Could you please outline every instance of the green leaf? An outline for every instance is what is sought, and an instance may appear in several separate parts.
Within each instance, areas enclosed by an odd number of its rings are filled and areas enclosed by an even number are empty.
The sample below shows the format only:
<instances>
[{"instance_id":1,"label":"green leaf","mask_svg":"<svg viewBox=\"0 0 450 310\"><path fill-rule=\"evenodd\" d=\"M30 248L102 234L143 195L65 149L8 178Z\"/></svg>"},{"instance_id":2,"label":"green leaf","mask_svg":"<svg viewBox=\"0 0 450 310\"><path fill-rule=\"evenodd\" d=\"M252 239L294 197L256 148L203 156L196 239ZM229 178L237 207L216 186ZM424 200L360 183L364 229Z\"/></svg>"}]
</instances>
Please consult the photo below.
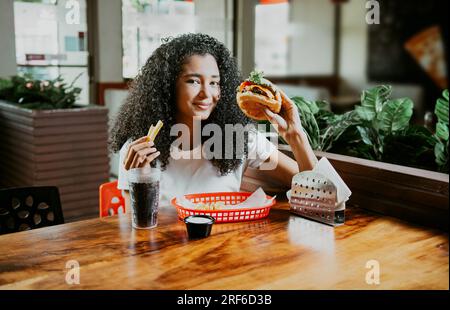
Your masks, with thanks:
<instances>
[{"instance_id":1,"label":"green leaf","mask_svg":"<svg viewBox=\"0 0 450 310\"><path fill-rule=\"evenodd\" d=\"M414 137L414 139L421 139L426 140L429 145L433 145L437 142L433 134L430 130L423 126L413 125L409 125L404 132L400 133L398 133L398 135L409 136Z\"/></svg>"},{"instance_id":2,"label":"green leaf","mask_svg":"<svg viewBox=\"0 0 450 310\"><path fill-rule=\"evenodd\" d=\"M447 141L449 138L449 127L443 123L439 122L438 122L436 126L436 136L445 141Z\"/></svg>"},{"instance_id":3,"label":"green leaf","mask_svg":"<svg viewBox=\"0 0 450 310\"><path fill-rule=\"evenodd\" d=\"M331 111L331 108L329 102L323 100L321 101L316 101L315 103L318 108L318 109L317 113L313 113L316 114L321 111L327 111L327 112Z\"/></svg>"},{"instance_id":4,"label":"green leaf","mask_svg":"<svg viewBox=\"0 0 450 310\"><path fill-rule=\"evenodd\" d=\"M373 146L374 145L371 140L369 129L365 127L357 126L357 129L361 136L363 142L368 145L371 146Z\"/></svg>"},{"instance_id":5,"label":"green leaf","mask_svg":"<svg viewBox=\"0 0 450 310\"><path fill-rule=\"evenodd\" d=\"M255 70L250 73L248 80L256 84L262 84L264 73L263 75L263 71L259 71Z\"/></svg>"},{"instance_id":6,"label":"green leaf","mask_svg":"<svg viewBox=\"0 0 450 310\"><path fill-rule=\"evenodd\" d=\"M313 114L311 110L310 106L307 101L302 97L301 97L295 96L297 97L292 97L291 99L296 105L299 110L300 115L304 114L305 113Z\"/></svg>"},{"instance_id":7,"label":"green leaf","mask_svg":"<svg viewBox=\"0 0 450 310\"><path fill-rule=\"evenodd\" d=\"M383 141L384 149L381 159L382 161L401 165L414 167L424 169L433 170L437 169L434 152L436 140L428 129L422 126L415 126L409 126L404 130L393 133L386 136Z\"/></svg>"},{"instance_id":8,"label":"green leaf","mask_svg":"<svg viewBox=\"0 0 450 310\"><path fill-rule=\"evenodd\" d=\"M336 115L329 124L321 133L321 150L326 151L333 147L333 143L337 141L351 126L360 124L361 120L355 111L350 111L340 115Z\"/></svg>"},{"instance_id":9,"label":"green leaf","mask_svg":"<svg viewBox=\"0 0 450 310\"><path fill-rule=\"evenodd\" d=\"M448 162L448 152L446 152L446 149L445 144L439 141L440 142L436 143L434 151L436 158L436 163L440 166L445 166Z\"/></svg>"},{"instance_id":10,"label":"green leaf","mask_svg":"<svg viewBox=\"0 0 450 310\"><path fill-rule=\"evenodd\" d=\"M448 103L449 99L449 93L448 89L447 89L443 91L443 96L446 100Z\"/></svg>"},{"instance_id":11,"label":"green leaf","mask_svg":"<svg viewBox=\"0 0 450 310\"><path fill-rule=\"evenodd\" d=\"M369 121L373 120L375 118L376 114L372 109L365 107L360 106L356 106L355 109L360 118L364 120Z\"/></svg>"},{"instance_id":12,"label":"green leaf","mask_svg":"<svg viewBox=\"0 0 450 310\"><path fill-rule=\"evenodd\" d=\"M359 116L364 120L371 121L382 111L384 103L389 99L392 90L391 86L381 85L368 90L363 91L361 98L361 106L357 106L356 110Z\"/></svg>"},{"instance_id":13,"label":"green leaf","mask_svg":"<svg viewBox=\"0 0 450 310\"><path fill-rule=\"evenodd\" d=\"M380 121L379 128L384 131L388 133L398 131L404 129L408 126L410 120L413 112L413 102L408 98L403 98L401 99L389 100L384 106L382 111L380 115Z\"/></svg>"},{"instance_id":14,"label":"green leaf","mask_svg":"<svg viewBox=\"0 0 450 310\"><path fill-rule=\"evenodd\" d=\"M439 122L449 125L449 107L448 90L445 90L443 94L444 98L439 98L437 101L435 108L435 113L437 117Z\"/></svg>"}]
</instances>

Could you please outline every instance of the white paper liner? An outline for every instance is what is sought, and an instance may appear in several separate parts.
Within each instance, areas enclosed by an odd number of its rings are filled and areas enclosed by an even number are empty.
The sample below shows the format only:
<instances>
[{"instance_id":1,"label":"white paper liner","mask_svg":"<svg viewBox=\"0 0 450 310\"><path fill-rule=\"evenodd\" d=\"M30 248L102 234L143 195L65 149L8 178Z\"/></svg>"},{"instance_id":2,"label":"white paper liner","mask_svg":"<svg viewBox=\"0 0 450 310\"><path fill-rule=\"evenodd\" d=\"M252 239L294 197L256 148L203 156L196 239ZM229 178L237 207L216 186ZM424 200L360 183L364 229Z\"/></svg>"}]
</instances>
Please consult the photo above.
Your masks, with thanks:
<instances>
[{"instance_id":1,"label":"white paper liner","mask_svg":"<svg viewBox=\"0 0 450 310\"><path fill-rule=\"evenodd\" d=\"M270 205L274 198L270 199L266 199L266 194L261 187L254 192L244 201L238 204L232 205L225 205L216 211L225 210L241 209L258 208ZM192 202L184 196L180 196L176 198L177 203L183 208L197 210L201 208L198 208L202 206L206 203L200 202L202 203L194 203Z\"/></svg>"}]
</instances>

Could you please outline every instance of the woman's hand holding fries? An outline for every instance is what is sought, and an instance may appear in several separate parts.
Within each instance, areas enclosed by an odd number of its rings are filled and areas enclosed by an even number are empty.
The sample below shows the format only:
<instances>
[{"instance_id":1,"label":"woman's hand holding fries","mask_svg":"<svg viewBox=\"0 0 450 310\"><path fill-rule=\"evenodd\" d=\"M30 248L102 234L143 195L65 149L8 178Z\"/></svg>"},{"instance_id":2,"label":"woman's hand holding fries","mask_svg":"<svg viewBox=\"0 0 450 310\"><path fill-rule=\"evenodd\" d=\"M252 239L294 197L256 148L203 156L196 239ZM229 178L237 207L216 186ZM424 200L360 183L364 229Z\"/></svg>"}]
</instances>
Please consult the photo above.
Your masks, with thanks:
<instances>
[{"instance_id":1,"label":"woman's hand holding fries","mask_svg":"<svg viewBox=\"0 0 450 310\"><path fill-rule=\"evenodd\" d=\"M162 126L162 122L160 120L156 126L152 125L147 135L140 138L134 141L129 145L128 152L125 158L124 165L125 169L128 170L134 168L139 168L147 166L149 167L151 162L157 158L161 154L154 146L154 140L159 131Z\"/></svg>"}]
</instances>

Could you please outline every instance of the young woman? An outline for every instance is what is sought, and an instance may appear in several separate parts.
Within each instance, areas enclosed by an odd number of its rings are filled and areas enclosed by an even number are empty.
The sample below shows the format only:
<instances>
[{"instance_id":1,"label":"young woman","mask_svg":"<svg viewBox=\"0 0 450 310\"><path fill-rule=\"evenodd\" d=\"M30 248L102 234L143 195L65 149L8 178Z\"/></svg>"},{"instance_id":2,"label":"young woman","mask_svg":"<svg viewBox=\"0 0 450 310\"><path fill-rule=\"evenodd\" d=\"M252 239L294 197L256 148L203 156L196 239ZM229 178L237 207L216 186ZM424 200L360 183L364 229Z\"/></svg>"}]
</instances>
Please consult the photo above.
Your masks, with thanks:
<instances>
[{"instance_id":1,"label":"young woman","mask_svg":"<svg viewBox=\"0 0 450 310\"><path fill-rule=\"evenodd\" d=\"M112 131L110 146L114 152L120 151L120 162L118 188L123 190L128 210L129 206L127 171L132 168L157 165L162 169L160 185L161 202L160 207L170 205L170 198L191 193L230 191L239 191L243 174L247 167L258 168L263 162L271 162L273 169L260 171L263 176L279 181L290 188L292 176L300 171L312 169L317 160L303 131L297 109L290 99L282 92L283 103L281 112L276 115L266 109L266 117L274 124L278 125L278 132L292 148L296 161L283 154L261 134L251 129L245 137L244 151L234 150L232 158L221 157L206 159L201 153L201 146L187 149L172 147L172 143L180 137L171 135L171 128L177 124L187 125L190 144L194 141L194 119L201 119L201 128L210 123L220 127L224 133L221 138L222 146L226 147L225 125L248 125L254 123L244 115L236 103L236 90L240 83L240 76L235 60L224 45L212 37L202 34L187 34L175 38L159 47L150 57L132 84L129 94L119 113ZM146 142L145 136L150 126L156 124L159 120L163 121L164 125L154 142Z\"/></svg>"}]
</instances>

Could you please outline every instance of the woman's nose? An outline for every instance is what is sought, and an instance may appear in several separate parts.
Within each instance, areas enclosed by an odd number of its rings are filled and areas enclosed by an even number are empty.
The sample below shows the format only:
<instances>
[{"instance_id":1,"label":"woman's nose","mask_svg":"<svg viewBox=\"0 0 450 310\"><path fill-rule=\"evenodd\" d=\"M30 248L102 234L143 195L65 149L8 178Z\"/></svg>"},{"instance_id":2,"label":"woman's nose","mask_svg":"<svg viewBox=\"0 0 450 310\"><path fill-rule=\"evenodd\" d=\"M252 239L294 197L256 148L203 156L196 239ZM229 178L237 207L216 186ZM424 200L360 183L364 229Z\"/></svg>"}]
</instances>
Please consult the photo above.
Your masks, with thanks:
<instances>
[{"instance_id":1,"label":"woman's nose","mask_svg":"<svg viewBox=\"0 0 450 310\"><path fill-rule=\"evenodd\" d=\"M200 91L198 95L199 97L203 98L207 98L211 97L211 92L209 88L208 89L208 85L202 84Z\"/></svg>"}]
</instances>

